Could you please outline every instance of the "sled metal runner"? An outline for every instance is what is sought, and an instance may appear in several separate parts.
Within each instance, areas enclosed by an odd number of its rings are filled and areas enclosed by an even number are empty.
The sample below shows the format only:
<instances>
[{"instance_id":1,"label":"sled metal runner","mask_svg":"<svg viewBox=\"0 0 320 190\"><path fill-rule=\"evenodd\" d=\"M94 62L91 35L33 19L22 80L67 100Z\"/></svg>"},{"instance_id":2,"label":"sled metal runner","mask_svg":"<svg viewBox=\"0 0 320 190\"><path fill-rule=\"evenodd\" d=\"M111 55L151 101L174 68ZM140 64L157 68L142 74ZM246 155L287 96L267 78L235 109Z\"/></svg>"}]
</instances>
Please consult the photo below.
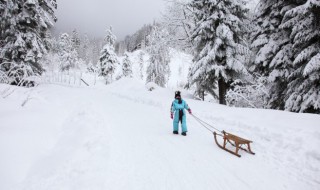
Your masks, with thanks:
<instances>
[{"instance_id":1,"label":"sled metal runner","mask_svg":"<svg viewBox=\"0 0 320 190\"><path fill-rule=\"evenodd\" d=\"M246 151L246 152L251 154L254 155L255 153L251 151L250 144L252 141L245 139L224 131L220 132L223 134L217 134L215 131L213 132L216 144L222 149L230 153L239 157L241 157L242 156L238 153L240 149ZM235 151L230 150L226 148L227 142L236 148ZM219 144L217 138L218 135L223 137L223 145ZM246 145L247 147L248 148L243 148L242 145Z\"/></svg>"}]
</instances>

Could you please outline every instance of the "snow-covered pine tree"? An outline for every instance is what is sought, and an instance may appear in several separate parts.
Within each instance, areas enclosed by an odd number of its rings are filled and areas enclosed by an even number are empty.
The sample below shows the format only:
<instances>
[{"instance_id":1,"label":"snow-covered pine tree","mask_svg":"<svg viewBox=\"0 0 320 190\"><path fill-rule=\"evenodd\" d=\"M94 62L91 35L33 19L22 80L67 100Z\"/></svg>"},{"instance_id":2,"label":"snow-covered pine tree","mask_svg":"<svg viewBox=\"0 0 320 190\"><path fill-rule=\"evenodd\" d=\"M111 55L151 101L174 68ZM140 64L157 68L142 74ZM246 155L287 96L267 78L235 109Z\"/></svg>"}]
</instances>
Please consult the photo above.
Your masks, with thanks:
<instances>
[{"instance_id":1,"label":"snow-covered pine tree","mask_svg":"<svg viewBox=\"0 0 320 190\"><path fill-rule=\"evenodd\" d=\"M84 35L81 41L80 48L80 53L79 55L87 64L93 60L90 61L90 40L87 34L84 34Z\"/></svg>"},{"instance_id":2,"label":"snow-covered pine tree","mask_svg":"<svg viewBox=\"0 0 320 190\"><path fill-rule=\"evenodd\" d=\"M77 30L75 29L72 31L71 40L73 48L77 51L78 55L80 55L80 52L81 40Z\"/></svg>"},{"instance_id":3,"label":"snow-covered pine tree","mask_svg":"<svg viewBox=\"0 0 320 190\"><path fill-rule=\"evenodd\" d=\"M112 32L112 27L109 27L111 28L107 30L107 33L104 40L105 44L103 48L100 53L99 63L100 65L100 75L105 77L106 79L106 84L107 84L111 83L113 79L113 75L117 65L119 65L119 62L116 54L115 53L114 46L116 41L116 37Z\"/></svg>"},{"instance_id":4,"label":"snow-covered pine tree","mask_svg":"<svg viewBox=\"0 0 320 190\"><path fill-rule=\"evenodd\" d=\"M154 25L153 29L149 37L149 41L150 45L147 49L150 55L149 61L149 65L147 69L147 76L146 83L153 82L162 87L165 87L168 80L168 79L170 72L169 64L170 60L168 47L166 43L165 37L168 33L163 29L159 29L158 26Z\"/></svg>"},{"instance_id":5,"label":"snow-covered pine tree","mask_svg":"<svg viewBox=\"0 0 320 190\"><path fill-rule=\"evenodd\" d=\"M124 55L123 65L122 66L123 76L126 77L132 77L132 63L127 52Z\"/></svg>"},{"instance_id":6,"label":"snow-covered pine tree","mask_svg":"<svg viewBox=\"0 0 320 190\"><path fill-rule=\"evenodd\" d=\"M41 0L5 1L1 0L0 3L0 42L1 46L0 59L0 69L8 74L13 79L10 84L18 84L25 78L31 75L41 74L43 71L43 67L39 62L40 60L50 47L49 41L47 40L50 27L52 27L57 18L54 15L54 11L57 7L56 0Z\"/></svg>"},{"instance_id":7,"label":"snow-covered pine tree","mask_svg":"<svg viewBox=\"0 0 320 190\"><path fill-rule=\"evenodd\" d=\"M89 59L94 63L99 63L101 49L102 49L104 45L101 41L102 41L101 39L93 38L94 39L90 40L89 50L90 50L88 54L89 55Z\"/></svg>"},{"instance_id":8,"label":"snow-covered pine tree","mask_svg":"<svg viewBox=\"0 0 320 190\"><path fill-rule=\"evenodd\" d=\"M187 87L197 84L197 92L200 93L208 92L214 96L216 96L214 90L218 82L219 89L219 100L220 104L226 104L225 95L231 83L235 80L248 73L244 65L244 55L250 53L244 40L244 36L247 31L246 25L247 21L246 15L248 10L245 6L246 2L243 0L193 0L189 5L193 12L196 25L191 35L194 45L196 46L195 50L194 63L191 67L189 73L189 79Z\"/></svg>"},{"instance_id":9,"label":"snow-covered pine tree","mask_svg":"<svg viewBox=\"0 0 320 190\"><path fill-rule=\"evenodd\" d=\"M58 46L58 53L60 61L60 70L63 71L67 71L71 69L69 68L74 68L78 60L78 55L76 51L73 46L73 43L70 37L67 33L62 33L59 39Z\"/></svg>"},{"instance_id":10,"label":"snow-covered pine tree","mask_svg":"<svg viewBox=\"0 0 320 190\"><path fill-rule=\"evenodd\" d=\"M251 36L252 43L251 46L255 56L252 62L249 70L263 76L268 77L269 84L268 86L269 92L268 105L267 107L275 109L284 109L284 105L285 93L287 89L288 77L292 71L292 65L293 57L292 44L289 38L290 30L281 28L279 27L286 12L290 7L296 7L294 0L289 1L287 0L261 0L257 10L257 14L254 19L254 23L258 26Z\"/></svg>"},{"instance_id":11,"label":"snow-covered pine tree","mask_svg":"<svg viewBox=\"0 0 320 190\"><path fill-rule=\"evenodd\" d=\"M113 47L115 47L116 41L116 37L113 33L113 29L111 25L110 28L106 30L106 36L104 38L104 43L105 45L109 45Z\"/></svg>"},{"instance_id":12,"label":"snow-covered pine tree","mask_svg":"<svg viewBox=\"0 0 320 190\"><path fill-rule=\"evenodd\" d=\"M300 1L296 1L300 4L297 6L290 6L284 16L281 26L282 29L290 31L290 39L293 43L292 50L294 53L294 61L289 63L294 68L294 72L290 73L289 78L288 90L286 92L285 109L290 111L299 112L303 112L320 113L320 28L319 30L320 22L320 0L304 0Z\"/></svg>"},{"instance_id":13,"label":"snow-covered pine tree","mask_svg":"<svg viewBox=\"0 0 320 190\"><path fill-rule=\"evenodd\" d=\"M144 71L144 60L143 56L144 58L144 53L141 51L139 54L138 60L139 58L138 62L139 60L139 69L140 73L140 77L143 81L144 75L143 76Z\"/></svg>"}]
</instances>

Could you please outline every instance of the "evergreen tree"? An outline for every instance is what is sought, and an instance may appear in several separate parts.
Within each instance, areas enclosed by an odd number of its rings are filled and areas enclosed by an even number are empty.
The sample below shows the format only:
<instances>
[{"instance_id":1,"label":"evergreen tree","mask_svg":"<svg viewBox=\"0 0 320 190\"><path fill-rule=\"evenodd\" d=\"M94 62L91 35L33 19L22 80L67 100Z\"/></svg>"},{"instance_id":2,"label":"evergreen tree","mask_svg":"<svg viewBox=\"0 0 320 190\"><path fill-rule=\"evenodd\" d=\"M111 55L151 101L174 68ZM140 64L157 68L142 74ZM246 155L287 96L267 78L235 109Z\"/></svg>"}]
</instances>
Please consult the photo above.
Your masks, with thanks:
<instances>
[{"instance_id":1,"label":"evergreen tree","mask_svg":"<svg viewBox=\"0 0 320 190\"><path fill-rule=\"evenodd\" d=\"M145 82L153 82L162 87L165 87L166 83L167 83L170 72L169 63L170 59L169 58L169 52L168 48L166 44L165 37L167 33L165 31L161 30L156 26L154 26L150 36L149 39L150 45L147 49L150 55L149 63L150 63L147 69L147 81Z\"/></svg>"},{"instance_id":2,"label":"evergreen tree","mask_svg":"<svg viewBox=\"0 0 320 190\"><path fill-rule=\"evenodd\" d=\"M117 57L114 51L114 46L116 41L116 37L115 36L112 32L112 27L109 27L111 28L107 30L107 34L104 40L105 44L106 43L100 53L99 64L100 62L100 75L105 77L106 78L106 82L107 84L111 83L116 66L119 64Z\"/></svg>"},{"instance_id":3,"label":"evergreen tree","mask_svg":"<svg viewBox=\"0 0 320 190\"><path fill-rule=\"evenodd\" d=\"M193 13L196 24L191 37L193 42L196 47L195 52L194 63L191 67L189 74L189 81L187 87L190 87L195 84L197 85L197 92L200 93L208 92L214 96L216 96L214 89L216 88L216 84L218 83L219 93L219 100L220 104L226 104L225 96L228 89L233 81L247 74L247 71L244 65L245 55L249 53L244 37L247 30L246 26L248 22L245 14L249 11L245 7L246 2L243 0L222 0L218 1L214 0L193 0L189 5Z\"/></svg>"},{"instance_id":4,"label":"evergreen tree","mask_svg":"<svg viewBox=\"0 0 320 190\"><path fill-rule=\"evenodd\" d=\"M76 29L75 28L72 32L71 40L73 48L77 51L78 54L80 54L80 50L81 42L80 37Z\"/></svg>"},{"instance_id":5,"label":"evergreen tree","mask_svg":"<svg viewBox=\"0 0 320 190\"><path fill-rule=\"evenodd\" d=\"M106 36L104 38L104 43L105 45L109 45L113 47L115 47L116 39L116 37L113 33L113 29L111 25L110 27L106 32Z\"/></svg>"},{"instance_id":6,"label":"evergreen tree","mask_svg":"<svg viewBox=\"0 0 320 190\"><path fill-rule=\"evenodd\" d=\"M0 61L0 69L3 71L8 73L9 77L14 75L14 81L10 82L13 84L19 84L22 79L31 75L40 74L43 72L43 68L39 62L45 53L46 54L50 46L48 38L49 36L49 30L53 25L54 21L56 21L56 17L54 15L54 11L57 7L56 0L32 0L8 1L0 0L0 40L1 44ZM23 69L26 68L27 72Z\"/></svg>"},{"instance_id":7,"label":"evergreen tree","mask_svg":"<svg viewBox=\"0 0 320 190\"><path fill-rule=\"evenodd\" d=\"M320 22L320 0L307 0L299 1L297 0L297 6L290 6L288 11L285 14L281 25L281 29L290 31L290 39L293 43L291 50L294 54L294 58L290 65L294 68L294 72L290 73L289 78L288 76L289 82L285 102L285 109L296 112L307 112L320 113L320 28L319 30Z\"/></svg>"},{"instance_id":8,"label":"evergreen tree","mask_svg":"<svg viewBox=\"0 0 320 190\"><path fill-rule=\"evenodd\" d=\"M129 58L129 57L128 53L125 53L125 59L124 57L122 68L124 78L125 77L132 77L132 64Z\"/></svg>"},{"instance_id":9,"label":"evergreen tree","mask_svg":"<svg viewBox=\"0 0 320 190\"><path fill-rule=\"evenodd\" d=\"M58 44L59 45L58 49L58 53L60 61L60 70L63 71L67 71L71 69L69 68L73 68L75 67L78 60L78 55L75 49L74 49L72 40L68 34L66 33L65 33L60 36Z\"/></svg>"},{"instance_id":10,"label":"evergreen tree","mask_svg":"<svg viewBox=\"0 0 320 190\"><path fill-rule=\"evenodd\" d=\"M94 38L90 43L89 54L88 52L91 61L94 63L95 63L99 62L100 54L101 49L103 48L103 44L100 42L101 40Z\"/></svg>"},{"instance_id":11,"label":"evergreen tree","mask_svg":"<svg viewBox=\"0 0 320 190\"><path fill-rule=\"evenodd\" d=\"M143 76L144 67L144 61L143 56L144 58L144 54L145 53L141 52L139 54L139 67L140 73L140 77L143 81L144 75Z\"/></svg>"},{"instance_id":12,"label":"evergreen tree","mask_svg":"<svg viewBox=\"0 0 320 190\"><path fill-rule=\"evenodd\" d=\"M288 84L288 77L292 71L292 66L293 57L292 44L289 38L290 30L280 28L284 15L288 8L294 6L293 0L290 1L286 0L261 0L258 9L254 22L258 26L251 36L252 40L252 49L255 55L250 70L268 78L269 84L269 94L268 107L275 109L284 109L285 92Z\"/></svg>"},{"instance_id":13,"label":"evergreen tree","mask_svg":"<svg viewBox=\"0 0 320 190\"><path fill-rule=\"evenodd\" d=\"M90 40L87 34L84 34L84 35L81 41L80 48L80 53L79 55L87 64L93 60L90 60L90 49L92 49L92 47L90 47Z\"/></svg>"}]
</instances>

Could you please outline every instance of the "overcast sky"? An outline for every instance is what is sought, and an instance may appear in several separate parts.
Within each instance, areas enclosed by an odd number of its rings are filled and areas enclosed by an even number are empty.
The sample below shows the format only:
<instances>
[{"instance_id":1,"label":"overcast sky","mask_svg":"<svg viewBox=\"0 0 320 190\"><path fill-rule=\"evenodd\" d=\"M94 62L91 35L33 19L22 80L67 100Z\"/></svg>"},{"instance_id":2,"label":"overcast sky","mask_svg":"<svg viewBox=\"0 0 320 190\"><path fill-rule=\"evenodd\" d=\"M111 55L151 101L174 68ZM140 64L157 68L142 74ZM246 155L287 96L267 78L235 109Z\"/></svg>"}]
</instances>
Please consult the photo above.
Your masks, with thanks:
<instances>
[{"instance_id":1,"label":"overcast sky","mask_svg":"<svg viewBox=\"0 0 320 190\"><path fill-rule=\"evenodd\" d=\"M160 12L164 10L165 4L164 0L57 0L58 6L56 13L58 20L55 26L55 33L70 32L74 29L77 29L81 33L87 33L91 36L103 37L107 28L112 25L115 34L119 40L123 39L127 34L132 34L145 24L152 23L154 19L162 17Z\"/></svg>"}]
</instances>

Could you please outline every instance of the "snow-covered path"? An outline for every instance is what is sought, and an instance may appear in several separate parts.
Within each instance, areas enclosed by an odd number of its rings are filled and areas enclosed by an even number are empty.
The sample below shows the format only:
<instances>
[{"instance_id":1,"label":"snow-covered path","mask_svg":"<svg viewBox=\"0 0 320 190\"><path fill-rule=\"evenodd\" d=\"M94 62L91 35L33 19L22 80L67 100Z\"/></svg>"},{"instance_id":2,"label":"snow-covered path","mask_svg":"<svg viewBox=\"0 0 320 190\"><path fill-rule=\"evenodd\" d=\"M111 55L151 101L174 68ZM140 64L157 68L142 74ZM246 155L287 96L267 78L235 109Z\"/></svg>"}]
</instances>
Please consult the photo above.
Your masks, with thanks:
<instances>
[{"instance_id":1,"label":"snow-covered path","mask_svg":"<svg viewBox=\"0 0 320 190\"><path fill-rule=\"evenodd\" d=\"M106 87L86 88L73 88L50 85L40 86L33 90L17 89L11 95L0 99L0 149L2 156L0 160L0 167L5 169L0 171L0 189L60 189L184 189L209 189L226 190L241 189L245 190L256 189L298 190L305 189L315 190L320 188L320 152L318 146L320 142L319 115L298 114L268 110L236 109L213 104L186 99L195 114L218 127L235 133L253 140L253 150L258 154L254 156L241 152L242 158L238 158L218 148L213 141L213 135L200 126L196 121L188 117L189 132L187 137L173 135L169 113L169 108L173 92L162 88L149 93L138 81L127 79ZM5 97L8 86L0 86L1 96ZM29 100L22 106L28 96Z\"/></svg>"}]
</instances>

